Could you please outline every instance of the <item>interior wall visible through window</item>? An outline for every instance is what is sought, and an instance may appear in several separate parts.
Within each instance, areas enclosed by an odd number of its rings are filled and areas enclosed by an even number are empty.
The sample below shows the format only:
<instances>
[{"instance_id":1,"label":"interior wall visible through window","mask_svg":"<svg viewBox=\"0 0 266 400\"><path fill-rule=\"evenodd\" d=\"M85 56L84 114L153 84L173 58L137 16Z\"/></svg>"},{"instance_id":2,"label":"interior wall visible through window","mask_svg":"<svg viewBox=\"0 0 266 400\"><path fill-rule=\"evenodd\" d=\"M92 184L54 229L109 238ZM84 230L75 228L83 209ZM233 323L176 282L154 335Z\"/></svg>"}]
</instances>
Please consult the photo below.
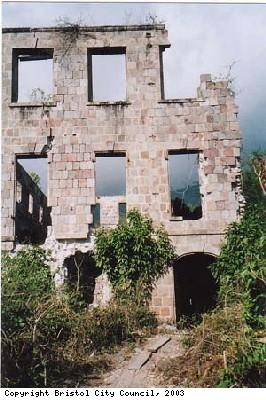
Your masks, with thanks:
<instances>
[{"instance_id":1,"label":"interior wall visible through window","mask_svg":"<svg viewBox=\"0 0 266 400\"><path fill-rule=\"evenodd\" d=\"M170 196L171 194L171 215L174 217L179 217L185 220L194 220L202 217L202 211L200 189L198 168L199 170L199 153L194 151L188 152L174 152L170 151L168 156L169 164Z\"/></svg>"},{"instance_id":2,"label":"interior wall visible through window","mask_svg":"<svg viewBox=\"0 0 266 400\"><path fill-rule=\"evenodd\" d=\"M47 166L48 168L47 158L43 157L35 157L25 155L16 157L16 203L15 222L16 240L20 243L43 244L47 236L47 226L51 225L50 210L47 206Z\"/></svg>"}]
</instances>

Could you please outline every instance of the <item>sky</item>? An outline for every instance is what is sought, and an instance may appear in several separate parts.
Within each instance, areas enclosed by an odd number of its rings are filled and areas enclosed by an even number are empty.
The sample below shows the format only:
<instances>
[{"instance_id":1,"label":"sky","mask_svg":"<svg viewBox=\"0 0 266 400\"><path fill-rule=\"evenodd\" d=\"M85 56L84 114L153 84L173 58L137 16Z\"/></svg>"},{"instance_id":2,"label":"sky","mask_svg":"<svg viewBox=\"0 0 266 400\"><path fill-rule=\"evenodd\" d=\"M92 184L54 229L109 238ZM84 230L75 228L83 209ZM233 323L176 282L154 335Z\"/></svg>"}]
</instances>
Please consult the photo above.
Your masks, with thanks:
<instances>
[{"instance_id":1,"label":"sky","mask_svg":"<svg viewBox=\"0 0 266 400\"><path fill-rule=\"evenodd\" d=\"M60 18L67 18L71 22L79 22L86 25L138 24L151 22L150 16L156 16L156 21L165 23L171 45L164 53L164 64L165 98L169 99L187 97L195 97L201 74L210 72L214 78L225 78L229 74L233 81L233 88L236 93L236 102L239 107L239 118L243 139L243 153L247 155L250 151L266 149L266 4L242 4L164 3L132 3L128 2L116 3L69 2L65 3L49 2L2 2L2 27L10 27L21 26L26 27L55 26Z\"/></svg>"}]
</instances>

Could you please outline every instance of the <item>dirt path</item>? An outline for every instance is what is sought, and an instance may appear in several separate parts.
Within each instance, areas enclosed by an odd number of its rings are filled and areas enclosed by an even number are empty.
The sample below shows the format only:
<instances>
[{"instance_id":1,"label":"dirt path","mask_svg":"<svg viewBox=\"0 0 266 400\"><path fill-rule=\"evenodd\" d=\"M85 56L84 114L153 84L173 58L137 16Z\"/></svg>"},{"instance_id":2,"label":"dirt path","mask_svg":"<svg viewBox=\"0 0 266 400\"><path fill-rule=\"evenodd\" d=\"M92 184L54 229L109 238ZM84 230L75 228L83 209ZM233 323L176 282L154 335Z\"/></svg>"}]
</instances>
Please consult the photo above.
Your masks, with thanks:
<instances>
[{"instance_id":1,"label":"dirt path","mask_svg":"<svg viewBox=\"0 0 266 400\"><path fill-rule=\"evenodd\" d=\"M178 331L168 334L159 334L149 339L142 345L135 348L130 358L125 360L121 356L121 361L116 362L115 368L103 375L101 381L98 385L100 387L111 387L144 388L165 386L165 384L160 386L160 374L157 368L158 363L162 360L177 357L183 353L183 348L181 342L182 332Z\"/></svg>"}]
</instances>

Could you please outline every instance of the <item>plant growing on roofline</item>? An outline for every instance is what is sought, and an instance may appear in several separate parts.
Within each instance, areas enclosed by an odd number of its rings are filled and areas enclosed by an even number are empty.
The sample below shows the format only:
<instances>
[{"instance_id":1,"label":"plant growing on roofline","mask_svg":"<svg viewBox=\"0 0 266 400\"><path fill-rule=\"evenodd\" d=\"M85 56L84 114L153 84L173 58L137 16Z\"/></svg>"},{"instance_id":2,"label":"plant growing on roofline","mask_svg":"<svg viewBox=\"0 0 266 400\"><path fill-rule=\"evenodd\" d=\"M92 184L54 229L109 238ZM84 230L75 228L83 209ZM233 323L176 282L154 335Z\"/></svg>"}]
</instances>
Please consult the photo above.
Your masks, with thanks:
<instances>
[{"instance_id":1,"label":"plant growing on roofline","mask_svg":"<svg viewBox=\"0 0 266 400\"><path fill-rule=\"evenodd\" d=\"M157 279L166 273L171 263L176 256L174 248L163 226L154 229L151 218L142 216L138 210L134 209L127 214L127 220L113 229L107 229L101 228L96 231L95 248L94 256L97 267L106 273L114 291L114 295L117 300L130 300L142 304L146 304L151 297L152 289Z\"/></svg>"},{"instance_id":2,"label":"plant growing on roofline","mask_svg":"<svg viewBox=\"0 0 266 400\"><path fill-rule=\"evenodd\" d=\"M68 57L71 50L74 46L79 37L83 36L85 38L95 39L95 35L90 32L83 32L81 28L85 26L85 22L81 16L77 20L73 21L69 20L69 18L65 16L62 16L56 19L56 23L57 27L62 29L61 36L60 44L62 48L62 53L60 59L60 63L64 63L67 68L69 63Z\"/></svg>"}]
</instances>

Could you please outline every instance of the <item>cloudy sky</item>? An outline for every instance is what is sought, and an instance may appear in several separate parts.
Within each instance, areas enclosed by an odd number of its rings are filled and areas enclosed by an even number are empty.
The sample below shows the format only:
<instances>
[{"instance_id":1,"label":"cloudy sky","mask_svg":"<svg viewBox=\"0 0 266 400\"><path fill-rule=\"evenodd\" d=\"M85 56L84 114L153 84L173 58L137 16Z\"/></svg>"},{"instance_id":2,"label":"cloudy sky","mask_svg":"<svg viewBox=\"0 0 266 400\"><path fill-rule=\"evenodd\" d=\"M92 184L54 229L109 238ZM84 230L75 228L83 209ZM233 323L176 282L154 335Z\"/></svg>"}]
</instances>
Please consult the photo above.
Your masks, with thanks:
<instances>
[{"instance_id":1,"label":"cloudy sky","mask_svg":"<svg viewBox=\"0 0 266 400\"><path fill-rule=\"evenodd\" d=\"M196 89L199 83L199 75L203 73L211 73L215 77L226 77L230 65L234 64L230 75L234 78L233 84L237 95L236 100L240 108L239 118L243 136L244 152L266 148L266 4L219 4L137 3L124 2L120 3L99 3L85 2L81 3L33 2L3 2L2 23L4 27L24 26L55 26L59 17L67 17L72 22L80 21L86 25L97 25L130 24L149 22L149 15L157 16L157 21L165 23L169 33L169 38L172 45L164 54L165 90L166 98L194 97L196 93Z\"/></svg>"}]
</instances>

